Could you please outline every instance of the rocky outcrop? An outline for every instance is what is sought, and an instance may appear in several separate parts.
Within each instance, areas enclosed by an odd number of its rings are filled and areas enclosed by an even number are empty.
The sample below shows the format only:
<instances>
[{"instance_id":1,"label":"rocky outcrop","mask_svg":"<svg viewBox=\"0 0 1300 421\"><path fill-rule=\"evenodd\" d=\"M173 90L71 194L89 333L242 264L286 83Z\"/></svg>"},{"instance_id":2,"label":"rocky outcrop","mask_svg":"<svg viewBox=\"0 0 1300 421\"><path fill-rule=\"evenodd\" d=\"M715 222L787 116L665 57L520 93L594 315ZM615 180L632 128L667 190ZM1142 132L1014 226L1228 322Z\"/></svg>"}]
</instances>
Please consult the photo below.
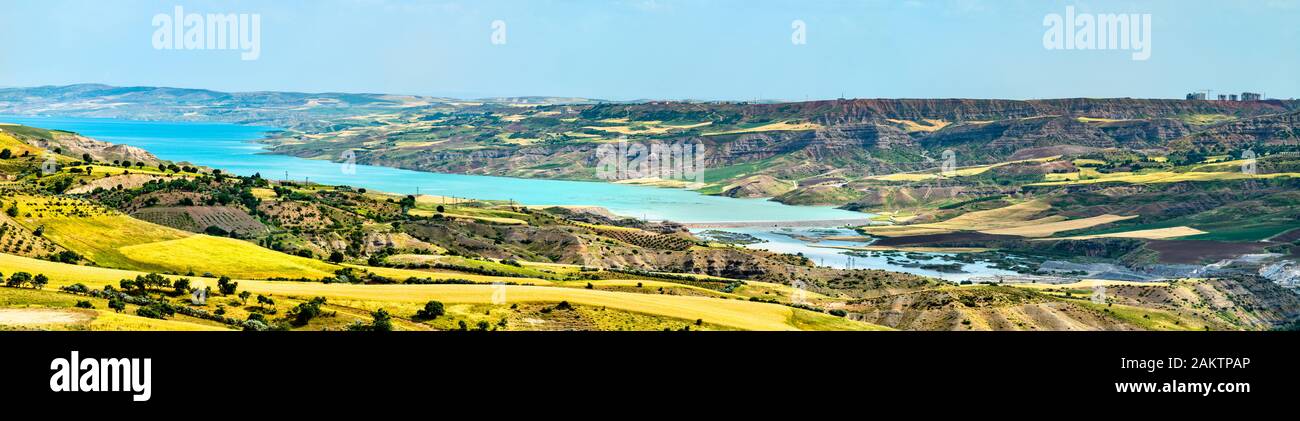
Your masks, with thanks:
<instances>
[{"instance_id":1,"label":"rocky outcrop","mask_svg":"<svg viewBox=\"0 0 1300 421\"><path fill-rule=\"evenodd\" d=\"M1286 114L1263 116L1233 121L1216 126L1187 137L1190 142L1196 146L1215 145L1227 145L1233 147L1237 147L1245 145L1262 144L1276 145L1280 144L1295 145L1300 144L1300 112L1292 112Z\"/></svg>"},{"instance_id":2,"label":"rocky outcrop","mask_svg":"<svg viewBox=\"0 0 1300 421\"><path fill-rule=\"evenodd\" d=\"M50 150L60 149L62 155L81 158L85 153L102 162L115 162L122 161L141 162L151 166L156 166L160 161L156 156L141 148L126 145L114 144L89 138L75 133L51 131L53 135L51 139L34 139L31 144Z\"/></svg>"},{"instance_id":3,"label":"rocky outcrop","mask_svg":"<svg viewBox=\"0 0 1300 421\"><path fill-rule=\"evenodd\" d=\"M768 175L757 175L745 178L724 188L721 194L724 196L742 198L764 198L777 196L787 192L794 188L794 183L780 180Z\"/></svg>"}]
</instances>

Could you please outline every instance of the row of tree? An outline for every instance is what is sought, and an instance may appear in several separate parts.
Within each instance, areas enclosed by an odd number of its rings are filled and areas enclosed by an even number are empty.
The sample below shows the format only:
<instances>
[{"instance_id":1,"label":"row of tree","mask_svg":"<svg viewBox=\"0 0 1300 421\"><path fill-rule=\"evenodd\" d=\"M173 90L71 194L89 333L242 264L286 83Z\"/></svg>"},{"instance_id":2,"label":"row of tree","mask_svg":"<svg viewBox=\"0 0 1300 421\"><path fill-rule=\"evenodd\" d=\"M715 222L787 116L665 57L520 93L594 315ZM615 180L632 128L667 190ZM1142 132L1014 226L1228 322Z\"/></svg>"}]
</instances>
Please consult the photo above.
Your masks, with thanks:
<instances>
[{"instance_id":1,"label":"row of tree","mask_svg":"<svg viewBox=\"0 0 1300 421\"><path fill-rule=\"evenodd\" d=\"M3 273L0 273L0 280L3 280L5 286L15 288L21 288L27 286L36 289L41 289L48 284L49 280L47 276L43 274L39 274L33 275L26 272L17 272L5 279Z\"/></svg>"}]
</instances>

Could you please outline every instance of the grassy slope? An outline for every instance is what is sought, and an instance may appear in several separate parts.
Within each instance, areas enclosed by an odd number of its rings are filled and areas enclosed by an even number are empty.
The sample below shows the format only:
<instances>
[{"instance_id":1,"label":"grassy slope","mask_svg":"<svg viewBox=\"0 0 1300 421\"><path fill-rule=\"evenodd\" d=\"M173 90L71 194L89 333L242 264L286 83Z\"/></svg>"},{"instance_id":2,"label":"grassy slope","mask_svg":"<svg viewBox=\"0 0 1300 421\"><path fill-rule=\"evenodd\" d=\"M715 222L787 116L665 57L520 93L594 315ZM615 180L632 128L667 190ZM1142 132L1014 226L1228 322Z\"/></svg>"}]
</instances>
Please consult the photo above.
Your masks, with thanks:
<instances>
[{"instance_id":1,"label":"grassy slope","mask_svg":"<svg viewBox=\"0 0 1300 421\"><path fill-rule=\"evenodd\" d=\"M801 328L838 328L884 329L882 327L847 321L834 316L772 304L745 301L686 296L631 293L539 286L502 286L507 302L552 302L567 301L571 303L688 320L702 319L709 324L749 330L793 330ZM257 293L291 297L306 297L323 296L332 300L401 303L422 303L432 299L448 303L480 304L491 303L495 285L366 285L240 280L239 288ZM133 271L70 265L0 254L0 272L9 273L20 271L45 274L51 279L50 289L79 282L94 288L116 284L119 279L132 278L141 273ZM215 286L215 280L203 279L206 284Z\"/></svg>"},{"instance_id":2,"label":"grassy slope","mask_svg":"<svg viewBox=\"0 0 1300 421\"><path fill-rule=\"evenodd\" d=\"M118 213L102 212L93 216L57 216L52 213L15 218L32 230L43 225L45 237L64 247L79 253L100 266L146 271L186 273L191 271L198 273L207 272L241 278L298 277L319 278L330 275L341 267L316 260L281 253L239 240L191 233L143 221ZM21 198L25 202L39 199Z\"/></svg>"},{"instance_id":3,"label":"grassy slope","mask_svg":"<svg viewBox=\"0 0 1300 421\"><path fill-rule=\"evenodd\" d=\"M212 322L180 315L168 320L162 320L142 317L134 315L137 306L130 304L124 313L117 313L107 309L107 300L98 298L84 297L47 290L0 288L0 308L12 309L16 308L79 313L86 316L87 320L74 323L65 323L9 326L0 324L0 331L9 328L21 329L60 330L128 330L132 331L149 330L184 331L207 330L226 330L226 326ZM90 301L96 309L79 309L73 308L77 301Z\"/></svg>"}]
</instances>

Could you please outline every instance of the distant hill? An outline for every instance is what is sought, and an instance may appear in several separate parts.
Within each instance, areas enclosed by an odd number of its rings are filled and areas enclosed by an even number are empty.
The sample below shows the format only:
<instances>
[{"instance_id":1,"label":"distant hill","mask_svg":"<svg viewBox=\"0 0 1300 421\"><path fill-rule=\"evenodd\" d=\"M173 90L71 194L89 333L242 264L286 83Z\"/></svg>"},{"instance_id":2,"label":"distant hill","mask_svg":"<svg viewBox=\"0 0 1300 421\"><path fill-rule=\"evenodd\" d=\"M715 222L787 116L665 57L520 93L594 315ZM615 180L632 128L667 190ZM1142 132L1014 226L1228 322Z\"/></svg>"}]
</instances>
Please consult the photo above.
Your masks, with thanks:
<instances>
[{"instance_id":1,"label":"distant hill","mask_svg":"<svg viewBox=\"0 0 1300 421\"><path fill-rule=\"evenodd\" d=\"M0 114L120 118L141 120L196 121L217 121L285 127L299 127L318 119L325 118L407 110L423 110L427 112L449 111L466 101L453 98L369 93L312 93L267 91L249 92L224 92L202 89L162 87L122 87L99 84L75 84L63 86L49 86L0 89ZM543 105L567 103L592 103L596 101L578 98L520 97L476 100L485 103Z\"/></svg>"}]
</instances>

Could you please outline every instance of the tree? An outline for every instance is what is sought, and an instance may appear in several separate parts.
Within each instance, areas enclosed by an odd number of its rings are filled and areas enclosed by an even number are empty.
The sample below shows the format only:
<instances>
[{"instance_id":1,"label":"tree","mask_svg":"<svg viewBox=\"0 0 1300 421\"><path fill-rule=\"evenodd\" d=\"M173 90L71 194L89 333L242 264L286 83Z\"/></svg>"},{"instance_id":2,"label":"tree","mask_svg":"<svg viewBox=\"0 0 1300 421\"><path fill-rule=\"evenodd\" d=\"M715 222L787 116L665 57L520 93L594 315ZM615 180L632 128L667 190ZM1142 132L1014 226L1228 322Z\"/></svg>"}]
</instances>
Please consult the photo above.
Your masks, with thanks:
<instances>
[{"instance_id":1,"label":"tree","mask_svg":"<svg viewBox=\"0 0 1300 421\"><path fill-rule=\"evenodd\" d=\"M123 300L116 298L112 298L108 303L108 307L118 313L120 313L125 310L126 306L125 302Z\"/></svg>"},{"instance_id":2,"label":"tree","mask_svg":"<svg viewBox=\"0 0 1300 421\"><path fill-rule=\"evenodd\" d=\"M328 258L328 262L329 261L336 264L340 263L344 260L345 256L341 252L337 251L332 251Z\"/></svg>"},{"instance_id":3,"label":"tree","mask_svg":"<svg viewBox=\"0 0 1300 421\"><path fill-rule=\"evenodd\" d=\"M374 331L383 332L392 331L391 315L384 309L381 308L372 314L373 322L371 328Z\"/></svg>"},{"instance_id":4,"label":"tree","mask_svg":"<svg viewBox=\"0 0 1300 421\"><path fill-rule=\"evenodd\" d=\"M43 274L37 274L30 282L35 289L43 289L44 286L48 284L49 280L47 276Z\"/></svg>"},{"instance_id":5,"label":"tree","mask_svg":"<svg viewBox=\"0 0 1300 421\"><path fill-rule=\"evenodd\" d=\"M299 304L289 311L289 316L294 319L290 322L294 326L304 326L310 322L314 318L323 314L322 307L327 301L325 297L316 297L308 301Z\"/></svg>"},{"instance_id":6,"label":"tree","mask_svg":"<svg viewBox=\"0 0 1300 421\"><path fill-rule=\"evenodd\" d=\"M245 304L247 303L247 298L251 297L251 293L248 291L240 291L238 295L239 299Z\"/></svg>"},{"instance_id":7,"label":"tree","mask_svg":"<svg viewBox=\"0 0 1300 421\"><path fill-rule=\"evenodd\" d=\"M238 284L237 282L232 282L228 276L221 276L218 281L218 288L219 292L223 295L230 295L235 293L237 288Z\"/></svg>"},{"instance_id":8,"label":"tree","mask_svg":"<svg viewBox=\"0 0 1300 421\"><path fill-rule=\"evenodd\" d=\"M168 306L162 303L156 303L148 306L142 306L136 310L136 314L142 317L145 317L159 319L165 319L166 316L174 315L174 311Z\"/></svg>"},{"instance_id":9,"label":"tree","mask_svg":"<svg viewBox=\"0 0 1300 421\"><path fill-rule=\"evenodd\" d=\"M418 310L415 315L415 318L421 320L433 320L445 314L445 309L443 303L436 301L428 301L422 310Z\"/></svg>"},{"instance_id":10,"label":"tree","mask_svg":"<svg viewBox=\"0 0 1300 421\"><path fill-rule=\"evenodd\" d=\"M259 305L268 306L274 306L275 302L272 298L259 294L257 298Z\"/></svg>"},{"instance_id":11,"label":"tree","mask_svg":"<svg viewBox=\"0 0 1300 421\"><path fill-rule=\"evenodd\" d=\"M443 205L439 205L435 208L438 213L442 213L446 210L445 209Z\"/></svg>"},{"instance_id":12,"label":"tree","mask_svg":"<svg viewBox=\"0 0 1300 421\"><path fill-rule=\"evenodd\" d=\"M121 279L119 283L120 288L125 291L129 291L138 289L142 289L141 285L137 283L137 281L129 279Z\"/></svg>"},{"instance_id":13,"label":"tree","mask_svg":"<svg viewBox=\"0 0 1300 421\"><path fill-rule=\"evenodd\" d=\"M89 164L93 163L93 159L90 154L86 153L83 153L82 158L82 159L85 163Z\"/></svg>"},{"instance_id":14,"label":"tree","mask_svg":"<svg viewBox=\"0 0 1300 421\"><path fill-rule=\"evenodd\" d=\"M191 281L187 278L182 278L175 281L172 286L174 290L177 295L186 293L190 291L191 285Z\"/></svg>"},{"instance_id":15,"label":"tree","mask_svg":"<svg viewBox=\"0 0 1300 421\"><path fill-rule=\"evenodd\" d=\"M19 213L19 208L18 210L17 202L16 202L10 206L6 211L6 213L9 217L14 218L12 217L17 217Z\"/></svg>"},{"instance_id":16,"label":"tree","mask_svg":"<svg viewBox=\"0 0 1300 421\"><path fill-rule=\"evenodd\" d=\"M9 159L12 157L12 153L9 149L5 148L7 149L0 150L0 159Z\"/></svg>"},{"instance_id":17,"label":"tree","mask_svg":"<svg viewBox=\"0 0 1300 421\"><path fill-rule=\"evenodd\" d=\"M171 283L168 279L156 273L150 273L146 275L137 275L136 282L138 287L143 290L147 290L151 288L158 289L170 287Z\"/></svg>"},{"instance_id":18,"label":"tree","mask_svg":"<svg viewBox=\"0 0 1300 421\"><path fill-rule=\"evenodd\" d=\"M26 272L17 272L12 275L6 281L6 286L18 288L21 287L32 280L32 276Z\"/></svg>"}]
</instances>

